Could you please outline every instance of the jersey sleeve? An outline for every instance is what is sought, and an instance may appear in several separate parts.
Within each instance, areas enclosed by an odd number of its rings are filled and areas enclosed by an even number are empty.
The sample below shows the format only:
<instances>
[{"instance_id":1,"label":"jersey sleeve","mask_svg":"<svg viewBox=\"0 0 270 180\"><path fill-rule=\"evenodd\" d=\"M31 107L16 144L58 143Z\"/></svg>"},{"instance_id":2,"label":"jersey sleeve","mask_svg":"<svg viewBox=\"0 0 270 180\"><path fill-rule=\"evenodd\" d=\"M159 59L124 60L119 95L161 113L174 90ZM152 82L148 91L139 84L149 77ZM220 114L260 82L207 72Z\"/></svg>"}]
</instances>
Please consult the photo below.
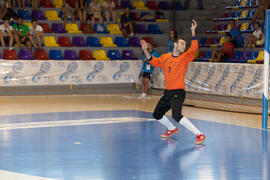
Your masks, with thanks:
<instances>
[{"instance_id":1,"label":"jersey sleeve","mask_svg":"<svg viewBox=\"0 0 270 180\"><path fill-rule=\"evenodd\" d=\"M153 56L149 59L148 60L148 61L151 65L156 67L163 68L164 66L164 61L163 63L164 59L164 56L162 56L158 58L157 58Z\"/></svg>"},{"instance_id":2,"label":"jersey sleeve","mask_svg":"<svg viewBox=\"0 0 270 180\"><path fill-rule=\"evenodd\" d=\"M185 54L185 61L189 62L193 61L196 57L196 54L198 50L198 40L194 38L193 38L191 42L191 46L187 51Z\"/></svg>"}]
</instances>

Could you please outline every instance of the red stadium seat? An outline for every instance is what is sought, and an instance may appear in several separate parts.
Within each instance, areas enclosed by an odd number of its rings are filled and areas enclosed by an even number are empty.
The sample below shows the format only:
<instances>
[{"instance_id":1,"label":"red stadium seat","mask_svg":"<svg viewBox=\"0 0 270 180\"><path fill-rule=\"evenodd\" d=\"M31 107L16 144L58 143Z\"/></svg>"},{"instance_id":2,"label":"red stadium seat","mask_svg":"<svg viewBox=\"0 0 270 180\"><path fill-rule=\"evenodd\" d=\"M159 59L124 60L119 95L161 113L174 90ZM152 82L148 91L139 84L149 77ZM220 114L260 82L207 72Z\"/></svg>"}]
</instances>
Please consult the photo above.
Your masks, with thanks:
<instances>
[{"instance_id":1,"label":"red stadium seat","mask_svg":"<svg viewBox=\"0 0 270 180\"><path fill-rule=\"evenodd\" d=\"M46 51L44 50L35 50L34 54L34 58L37 60L50 60L50 58L48 56Z\"/></svg>"},{"instance_id":2,"label":"red stadium seat","mask_svg":"<svg viewBox=\"0 0 270 180\"><path fill-rule=\"evenodd\" d=\"M53 4L52 3L50 0L40 0L40 5L44 8L55 8L55 5Z\"/></svg>"},{"instance_id":3,"label":"red stadium seat","mask_svg":"<svg viewBox=\"0 0 270 180\"><path fill-rule=\"evenodd\" d=\"M4 50L3 55L3 59L10 60L19 60L19 59L16 54L16 51L14 50Z\"/></svg>"},{"instance_id":4,"label":"red stadium seat","mask_svg":"<svg viewBox=\"0 0 270 180\"><path fill-rule=\"evenodd\" d=\"M49 26L48 23L39 23L40 26L42 26L44 33L52 33L52 31Z\"/></svg>"},{"instance_id":5,"label":"red stadium seat","mask_svg":"<svg viewBox=\"0 0 270 180\"><path fill-rule=\"evenodd\" d=\"M90 50L80 50L79 53L79 58L82 60L95 60L95 59L92 55Z\"/></svg>"},{"instance_id":6,"label":"red stadium seat","mask_svg":"<svg viewBox=\"0 0 270 180\"><path fill-rule=\"evenodd\" d=\"M146 3L146 7L147 7L151 10L160 10L160 9L157 4L156 1L147 1Z\"/></svg>"},{"instance_id":7,"label":"red stadium seat","mask_svg":"<svg viewBox=\"0 0 270 180\"><path fill-rule=\"evenodd\" d=\"M58 39L58 44L62 47L73 47L74 46L71 42L70 38L68 37L60 36Z\"/></svg>"}]
</instances>

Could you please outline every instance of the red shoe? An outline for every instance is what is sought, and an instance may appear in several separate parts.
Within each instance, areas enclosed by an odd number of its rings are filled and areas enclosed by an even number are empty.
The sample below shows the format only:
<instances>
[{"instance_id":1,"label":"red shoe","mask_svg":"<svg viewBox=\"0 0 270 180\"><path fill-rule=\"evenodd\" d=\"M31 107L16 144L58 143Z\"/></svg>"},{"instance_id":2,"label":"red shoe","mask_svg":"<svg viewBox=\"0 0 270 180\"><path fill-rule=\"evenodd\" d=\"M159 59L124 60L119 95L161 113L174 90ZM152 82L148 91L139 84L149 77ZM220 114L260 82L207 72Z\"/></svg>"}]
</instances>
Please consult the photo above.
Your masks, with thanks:
<instances>
[{"instance_id":1,"label":"red shoe","mask_svg":"<svg viewBox=\"0 0 270 180\"><path fill-rule=\"evenodd\" d=\"M200 135L196 135L196 139L195 144L198 145L202 144L206 138L204 134L198 134Z\"/></svg>"},{"instance_id":2,"label":"red shoe","mask_svg":"<svg viewBox=\"0 0 270 180\"><path fill-rule=\"evenodd\" d=\"M174 134L178 133L178 128L176 128L172 130L166 130L166 132L160 136L162 137L160 138L167 138L173 135Z\"/></svg>"}]
</instances>

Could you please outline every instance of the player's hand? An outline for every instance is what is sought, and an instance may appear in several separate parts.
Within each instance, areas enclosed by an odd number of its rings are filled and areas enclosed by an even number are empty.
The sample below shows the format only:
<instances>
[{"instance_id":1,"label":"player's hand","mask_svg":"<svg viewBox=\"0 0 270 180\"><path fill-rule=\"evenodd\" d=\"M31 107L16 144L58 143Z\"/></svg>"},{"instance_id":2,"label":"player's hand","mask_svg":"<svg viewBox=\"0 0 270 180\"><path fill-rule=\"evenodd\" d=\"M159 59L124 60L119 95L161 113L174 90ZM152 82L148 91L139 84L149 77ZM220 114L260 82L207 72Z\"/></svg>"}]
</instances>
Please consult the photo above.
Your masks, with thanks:
<instances>
[{"instance_id":1,"label":"player's hand","mask_svg":"<svg viewBox=\"0 0 270 180\"><path fill-rule=\"evenodd\" d=\"M147 44L145 40L141 40L140 43L143 51L146 51L147 49Z\"/></svg>"},{"instance_id":2,"label":"player's hand","mask_svg":"<svg viewBox=\"0 0 270 180\"><path fill-rule=\"evenodd\" d=\"M192 18L192 22L191 29L193 32L197 27L197 23L194 18L193 20Z\"/></svg>"}]
</instances>

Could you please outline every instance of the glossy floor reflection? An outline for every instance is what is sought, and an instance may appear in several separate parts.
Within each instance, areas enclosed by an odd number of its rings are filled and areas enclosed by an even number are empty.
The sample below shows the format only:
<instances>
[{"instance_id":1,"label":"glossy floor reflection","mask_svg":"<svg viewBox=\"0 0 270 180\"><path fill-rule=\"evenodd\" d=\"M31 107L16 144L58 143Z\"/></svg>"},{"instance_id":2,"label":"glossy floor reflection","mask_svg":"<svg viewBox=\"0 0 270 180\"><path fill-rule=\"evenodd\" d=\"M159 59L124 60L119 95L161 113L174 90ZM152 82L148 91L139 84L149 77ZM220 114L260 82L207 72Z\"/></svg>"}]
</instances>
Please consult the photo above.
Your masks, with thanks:
<instances>
[{"instance_id":1,"label":"glossy floor reflection","mask_svg":"<svg viewBox=\"0 0 270 180\"><path fill-rule=\"evenodd\" d=\"M71 120L76 120L100 118L126 118L130 120L137 118L151 118L151 113L140 111L86 111L84 112L48 113L44 114L26 115L2 116L0 135L0 170L8 171L36 176L69 180L131 180L135 179L144 180L162 180L166 179L179 180L193 180L204 179L208 180L233 179L250 179L255 180L270 179L270 162L269 133L258 129L236 126L214 122L192 120L195 125L206 134L207 138L204 145L198 146L194 145L195 137L179 125L180 133L169 139L160 139L159 135L165 130L160 124L154 121L125 122L69 126L65 125L53 127L14 129L3 130L6 125L22 123L41 122L55 122ZM21 124L26 127L30 124Z\"/></svg>"}]
</instances>

